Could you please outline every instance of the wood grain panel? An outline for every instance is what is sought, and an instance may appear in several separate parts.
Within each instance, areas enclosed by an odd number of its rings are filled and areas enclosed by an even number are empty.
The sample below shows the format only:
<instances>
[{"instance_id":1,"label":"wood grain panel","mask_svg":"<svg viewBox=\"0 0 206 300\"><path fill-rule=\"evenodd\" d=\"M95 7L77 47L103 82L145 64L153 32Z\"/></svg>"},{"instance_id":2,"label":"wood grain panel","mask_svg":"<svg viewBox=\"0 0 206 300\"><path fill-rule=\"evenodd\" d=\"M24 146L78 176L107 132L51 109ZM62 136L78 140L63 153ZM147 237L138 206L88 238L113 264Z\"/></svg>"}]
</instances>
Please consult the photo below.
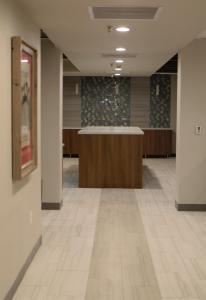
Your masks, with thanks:
<instances>
[{"instance_id":1,"label":"wood grain panel","mask_svg":"<svg viewBox=\"0 0 206 300\"><path fill-rule=\"evenodd\" d=\"M78 131L81 129L64 129L63 131L63 135L64 151L64 155L78 155L79 153L79 138Z\"/></svg>"},{"instance_id":2,"label":"wood grain panel","mask_svg":"<svg viewBox=\"0 0 206 300\"><path fill-rule=\"evenodd\" d=\"M63 151L63 155L65 155L69 154L68 145L68 135L69 137L67 130L64 129L63 132L63 145L64 143Z\"/></svg>"},{"instance_id":3,"label":"wood grain panel","mask_svg":"<svg viewBox=\"0 0 206 300\"><path fill-rule=\"evenodd\" d=\"M142 188L142 162L143 140L143 136L139 135L84 135L79 136L80 147L79 148L80 157L79 164L79 183L80 187L101 188Z\"/></svg>"},{"instance_id":4,"label":"wood grain panel","mask_svg":"<svg viewBox=\"0 0 206 300\"><path fill-rule=\"evenodd\" d=\"M172 130L166 130L148 129L144 129L144 139L143 154L147 156L170 156L172 153Z\"/></svg>"},{"instance_id":5,"label":"wood grain panel","mask_svg":"<svg viewBox=\"0 0 206 300\"><path fill-rule=\"evenodd\" d=\"M78 154L79 152L79 137L78 133L79 129L70 129L69 132L69 144L68 146L70 155L71 154Z\"/></svg>"}]
</instances>

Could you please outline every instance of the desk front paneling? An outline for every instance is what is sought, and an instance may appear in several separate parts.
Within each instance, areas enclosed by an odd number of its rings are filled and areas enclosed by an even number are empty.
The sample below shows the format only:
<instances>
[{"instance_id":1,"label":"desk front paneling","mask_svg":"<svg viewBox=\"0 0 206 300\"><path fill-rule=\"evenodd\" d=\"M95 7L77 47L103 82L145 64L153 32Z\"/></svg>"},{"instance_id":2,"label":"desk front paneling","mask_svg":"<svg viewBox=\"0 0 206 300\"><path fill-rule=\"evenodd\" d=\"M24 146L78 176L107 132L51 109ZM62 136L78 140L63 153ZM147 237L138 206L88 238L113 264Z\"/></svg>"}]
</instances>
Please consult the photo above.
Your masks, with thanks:
<instances>
[{"instance_id":1,"label":"desk front paneling","mask_svg":"<svg viewBox=\"0 0 206 300\"><path fill-rule=\"evenodd\" d=\"M142 188L142 167L143 145L143 135L119 135L99 134L95 135L91 134L83 134L79 136L79 187L90 188Z\"/></svg>"}]
</instances>

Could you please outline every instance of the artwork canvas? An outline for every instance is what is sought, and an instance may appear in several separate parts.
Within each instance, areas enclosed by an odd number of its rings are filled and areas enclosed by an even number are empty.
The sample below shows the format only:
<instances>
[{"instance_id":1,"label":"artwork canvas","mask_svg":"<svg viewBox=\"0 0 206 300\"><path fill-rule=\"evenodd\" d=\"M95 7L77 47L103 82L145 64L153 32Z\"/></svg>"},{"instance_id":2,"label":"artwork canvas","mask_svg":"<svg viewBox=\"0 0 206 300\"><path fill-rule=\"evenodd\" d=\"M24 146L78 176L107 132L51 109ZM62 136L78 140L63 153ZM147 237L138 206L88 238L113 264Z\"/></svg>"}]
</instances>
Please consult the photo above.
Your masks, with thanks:
<instances>
[{"instance_id":1,"label":"artwork canvas","mask_svg":"<svg viewBox=\"0 0 206 300\"><path fill-rule=\"evenodd\" d=\"M37 100L36 92L37 88L37 51L23 41L22 41L20 37L14 37L12 40L12 93L13 91L12 100L13 120L13 124L12 128L13 132L13 180L19 180L31 173L37 166Z\"/></svg>"}]
</instances>

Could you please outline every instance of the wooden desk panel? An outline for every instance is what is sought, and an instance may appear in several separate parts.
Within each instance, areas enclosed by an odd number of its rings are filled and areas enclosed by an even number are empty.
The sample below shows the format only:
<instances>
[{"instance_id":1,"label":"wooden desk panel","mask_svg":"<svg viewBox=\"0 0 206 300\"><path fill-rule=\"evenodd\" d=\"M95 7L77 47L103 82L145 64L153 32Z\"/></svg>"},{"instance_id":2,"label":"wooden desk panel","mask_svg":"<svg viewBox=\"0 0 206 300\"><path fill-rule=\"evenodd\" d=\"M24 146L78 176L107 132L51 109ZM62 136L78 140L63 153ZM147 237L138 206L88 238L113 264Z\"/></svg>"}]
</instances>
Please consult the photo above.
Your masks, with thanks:
<instances>
[{"instance_id":1,"label":"wooden desk panel","mask_svg":"<svg viewBox=\"0 0 206 300\"><path fill-rule=\"evenodd\" d=\"M99 134L95 135L91 134L83 134L78 136L80 144L79 151L80 156L79 163L79 186L86 188L142 188L142 166L143 144L143 135L117 135Z\"/></svg>"}]
</instances>

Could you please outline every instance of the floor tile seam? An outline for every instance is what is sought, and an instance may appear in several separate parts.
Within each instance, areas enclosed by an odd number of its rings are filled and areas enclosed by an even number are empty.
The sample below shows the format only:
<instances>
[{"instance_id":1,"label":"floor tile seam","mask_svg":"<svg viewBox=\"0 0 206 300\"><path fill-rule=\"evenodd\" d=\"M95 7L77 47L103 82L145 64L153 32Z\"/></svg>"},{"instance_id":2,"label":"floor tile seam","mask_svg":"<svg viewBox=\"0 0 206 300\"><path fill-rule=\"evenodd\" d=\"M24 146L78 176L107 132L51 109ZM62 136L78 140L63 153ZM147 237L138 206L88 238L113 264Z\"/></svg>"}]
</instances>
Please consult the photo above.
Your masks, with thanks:
<instances>
[{"instance_id":1,"label":"floor tile seam","mask_svg":"<svg viewBox=\"0 0 206 300\"><path fill-rule=\"evenodd\" d=\"M56 269L54 273L54 275L49 285L48 284L49 288L52 284L54 280L57 273L59 272L66 271L74 272L76 271L66 270L65 270L61 268L62 269ZM78 208L77 208L75 213L72 219L73 219L73 223L71 227L71 229L72 231L75 225L75 222L74 221L77 216L78 213L80 209L80 205L78 205ZM79 271L78 269L78 272L83 272L88 273L88 277L89 277L89 270L87 271ZM59 296L60 296L60 292L61 288L59 288L58 295ZM46 297L50 296L50 295L47 291L47 295ZM99 210L99 206L100 200L99 198L98 208ZM95 223L95 227L96 227L97 219L96 219ZM94 238L93 240L93 244L94 246ZM93 250L93 246L92 247L92 252ZM63 282L61 285L62 287ZM75 234L74 237L76 236ZM88 278L87 279L88 282ZM98 215L98 212L97 213Z\"/></svg>"},{"instance_id":2,"label":"floor tile seam","mask_svg":"<svg viewBox=\"0 0 206 300\"><path fill-rule=\"evenodd\" d=\"M136 208L139 214L139 216L141 221L142 229L144 233L144 241L145 239L146 246L148 250L151 261L153 271L155 279L156 284L156 288L158 292L160 299L161 300L162 298L162 296L158 280L157 276L157 272L155 268L154 259L153 261L152 253L149 242L149 239L147 235L146 225L144 223L143 218L141 214L141 207L140 207L138 202L137 195L136 191L134 191L135 197Z\"/></svg>"},{"instance_id":3,"label":"floor tile seam","mask_svg":"<svg viewBox=\"0 0 206 300\"><path fill-rule=\"evenodd\" d=\"M191 281L192 284L192 278L190 272L188 270L187 264L185 262L184 257L183 257L181 252L175 241L173 236L170 237L170 238L175 246L176 249L179 254L179 256L180 256L185 268L185 270L188 272L186 272L189 277ZM155 265L152 254L151 257L153 262L154 270L157 275L158 271L156 271ZM195 289L195 290L198 296L198 292L196 286L196 285L192 287ZM174 273L179 273L177 272L164 272L169 274L173 273L176 274ZM146 237L147 235L147 230L145 231L146 233ZM150 245L148 241L149 249L150 247ZM140 210L141 212L141 207ZM150 251L151 253L151 248ZM148 238L146 239L148 240ZM187 296L186 297L187 299Z\"/></svg>"},{"instance_id":4,"label":"floor tile seam","mask_svg":"<svg viewBox=\"0 0 206 300\"><path fill-rule=\"evenodd\" d=\"M98 222L98 218L100 213L101 200L102 196L102 189L97 189L100 191L98 197L98 202L96 215L95 222L95 227L93 233L93 241L91 249L90 261L88 271L88 275L86 284L85 291L84 299L86 300L87 294L88 286L90 275L92 264L92 259L94 251L96 236Z\"/></svg>"}]
</instances>

